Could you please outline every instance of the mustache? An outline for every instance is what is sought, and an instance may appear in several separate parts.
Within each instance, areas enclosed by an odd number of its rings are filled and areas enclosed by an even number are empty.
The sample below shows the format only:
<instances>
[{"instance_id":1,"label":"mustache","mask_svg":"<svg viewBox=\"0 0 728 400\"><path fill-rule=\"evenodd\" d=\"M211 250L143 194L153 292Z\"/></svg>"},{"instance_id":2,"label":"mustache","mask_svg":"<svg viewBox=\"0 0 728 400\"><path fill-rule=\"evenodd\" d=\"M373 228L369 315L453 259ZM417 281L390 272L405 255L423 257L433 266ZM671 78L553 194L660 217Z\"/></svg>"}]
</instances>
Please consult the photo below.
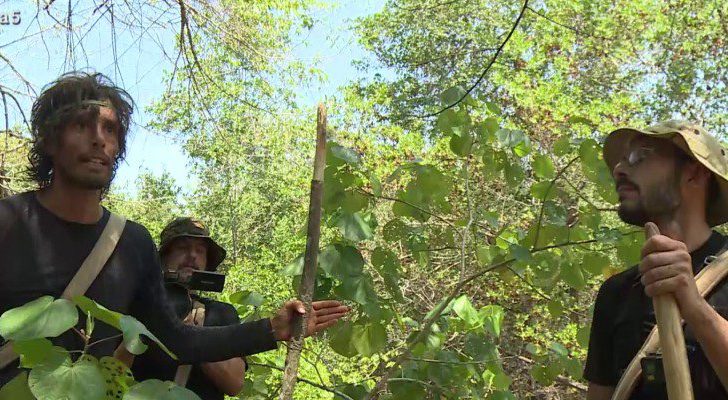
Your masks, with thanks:
<instances>
[{"instance_id":1,"label":"mustache","mask_svg":"<svg viewBox=\"0 0 728 400\"><path fill-rule=\"evenodd\" d=\"M639 186L632 181L625 177L621 177L616 179L616 188L618 191L621 187L626 186L639 190Z\"/></svg>"}]
</instances>

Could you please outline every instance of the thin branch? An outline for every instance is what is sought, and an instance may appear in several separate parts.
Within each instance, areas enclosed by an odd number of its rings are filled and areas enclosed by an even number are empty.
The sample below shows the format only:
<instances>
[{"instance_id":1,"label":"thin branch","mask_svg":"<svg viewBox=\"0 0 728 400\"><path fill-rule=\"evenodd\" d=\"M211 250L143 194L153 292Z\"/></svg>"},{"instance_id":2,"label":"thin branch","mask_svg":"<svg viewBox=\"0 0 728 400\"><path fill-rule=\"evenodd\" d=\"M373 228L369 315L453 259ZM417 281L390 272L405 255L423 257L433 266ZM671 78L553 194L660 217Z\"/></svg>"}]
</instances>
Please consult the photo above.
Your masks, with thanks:
<instances>
[{"instance_id":1,"label":"thin branch","mask_svg":"<svg viewBox=\"0 0 728 400\"><path fill-rule=\"evenodd\" d=\"M451 109L460 103L477 88L483 80L491 68L516 29L525 13L528 6L529 0L525 0L520 12L507 36L500 45L483 71L474 84L471 85L460 98L451 104L446 106L438 111L433 113L419 116L421 118L428 118L436 116L447 110Z\"/></svg>"}]
</instances>

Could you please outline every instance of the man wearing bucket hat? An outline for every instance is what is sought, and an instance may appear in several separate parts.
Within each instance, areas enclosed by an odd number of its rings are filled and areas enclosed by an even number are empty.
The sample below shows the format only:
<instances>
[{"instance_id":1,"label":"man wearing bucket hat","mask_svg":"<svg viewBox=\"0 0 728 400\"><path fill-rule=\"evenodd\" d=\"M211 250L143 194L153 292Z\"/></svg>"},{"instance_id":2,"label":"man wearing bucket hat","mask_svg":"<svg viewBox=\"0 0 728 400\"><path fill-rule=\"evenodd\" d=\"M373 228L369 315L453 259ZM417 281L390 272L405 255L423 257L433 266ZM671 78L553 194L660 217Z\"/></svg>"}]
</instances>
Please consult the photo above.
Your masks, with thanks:
<instances>
[{"instance_id":1,"label":"man wearing bucket hat","mask_svg":"<svg viewBox=\"0 0 728 400\"><path fill-rule=\"evenodd\" d=\"M237 357L222 361L196 364L191 367L181 366L154 345L146 352L134 358L132 370L137 380L156 379L171 381L175 380L205 400L223 400L225 395L236 396L242 389L245 377L245 358ZM187 217L178 217L169 223L163 230L160 236L159 252L163 269L167 272L177 273L185 281L196 270L215 271L225 258L226 250L215 242L206 226L201 221ZM165 285L168 296L180 318L189 325L203 326L225 326L239 323L238 313L232 305L199 296L191 291L184 285L171 282Z\"/></svg>"},{"instance_id":2,"label":"man wearing bucket hat","mask_svg":"<svg viewBox=\"0 0 728 400\"><path fill-rule=\"evenodd\" d=\"M644 242L641 263L609 278L601 287L596 299L587 360L584 375L589 382L587 398L591 400L610 399L623 373L644 342L655 324L655 317L651 296L673 295L685 322L684 333L695 399L728 399L723 383L728 383L728 285L721 281L705 299L699 293L693 277L725 248L728 239L711 228L728 221L728 158L722 145L701 127L688 122L671 120L643 129L623 128L611 132L605 141L603 157L615 180L619 201L618 215L626 223L640 227L653 221L662 233L651 237ZM629 399L667 399L660 353L655 353L641 359L642 375Z\"/></svg>"}]
</instances>

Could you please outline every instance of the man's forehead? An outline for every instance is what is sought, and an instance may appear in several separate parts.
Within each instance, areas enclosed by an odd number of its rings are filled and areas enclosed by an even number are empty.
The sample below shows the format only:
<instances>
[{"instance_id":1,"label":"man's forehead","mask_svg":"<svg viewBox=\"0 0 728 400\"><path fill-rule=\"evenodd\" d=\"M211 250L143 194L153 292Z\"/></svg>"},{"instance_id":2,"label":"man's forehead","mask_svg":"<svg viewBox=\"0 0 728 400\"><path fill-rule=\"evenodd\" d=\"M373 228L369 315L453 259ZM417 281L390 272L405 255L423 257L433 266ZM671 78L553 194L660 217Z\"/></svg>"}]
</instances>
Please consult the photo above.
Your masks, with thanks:
<instances>
[{"instance_id":1,"label":"man's forehead","mask_svg":"<svg viewBox=\"0 0 728 400\"><path fill-rule=\"evenodd\" d=\"M203 238L195 237L190 237L185 236L174 239L171 245L174 246L182 246L201 245L207 247L207 240Z\"/></svg>"}]
</instances>

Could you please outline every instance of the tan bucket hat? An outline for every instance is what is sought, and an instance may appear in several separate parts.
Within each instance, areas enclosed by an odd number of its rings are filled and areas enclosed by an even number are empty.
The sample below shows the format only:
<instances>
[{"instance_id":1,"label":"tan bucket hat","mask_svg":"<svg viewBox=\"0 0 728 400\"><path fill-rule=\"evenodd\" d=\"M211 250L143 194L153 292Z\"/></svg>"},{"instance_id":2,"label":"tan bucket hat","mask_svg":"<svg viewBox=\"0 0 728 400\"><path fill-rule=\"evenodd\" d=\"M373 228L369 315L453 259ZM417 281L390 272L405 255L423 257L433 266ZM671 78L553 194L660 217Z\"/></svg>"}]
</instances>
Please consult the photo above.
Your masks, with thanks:
<instances>
[{"instance_id":1,"label":"tan bucket hat","mask_svg":"<svg viewBox=\"0 0 728 400\"><path fill-rule=\"evenodd\" d=\"M668 120L651 126L645 129L627 128L620 128L611 132L605 140L603 151L603 157L611 173L623 156L627 145L632 137L636 135L643 135L670 140L693 158L701 163L715 175L719 188L719 192L716 198L710 199L706 216L708 224L712 227L728 222L728 152L719 141L699 125L688 121Z\"/></svg>"}]
</instances>

